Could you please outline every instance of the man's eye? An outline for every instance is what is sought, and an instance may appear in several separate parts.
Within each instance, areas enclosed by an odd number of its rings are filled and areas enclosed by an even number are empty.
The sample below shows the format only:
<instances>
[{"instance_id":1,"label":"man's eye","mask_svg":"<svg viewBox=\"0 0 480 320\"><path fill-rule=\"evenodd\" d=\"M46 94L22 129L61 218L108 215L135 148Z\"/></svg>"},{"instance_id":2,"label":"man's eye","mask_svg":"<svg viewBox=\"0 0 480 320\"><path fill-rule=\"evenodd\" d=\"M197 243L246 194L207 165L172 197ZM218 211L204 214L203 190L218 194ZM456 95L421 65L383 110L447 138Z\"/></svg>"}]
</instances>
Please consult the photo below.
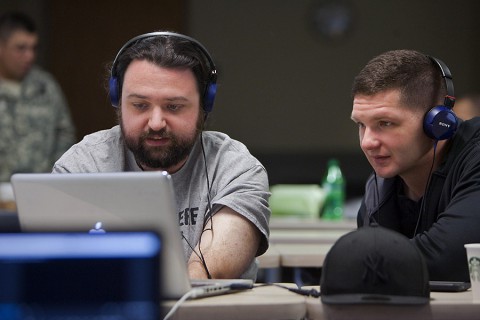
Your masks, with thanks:
<instances>
[{"instance_id":1,"label":"man's eye","mask_svg":"<svg viewBox=\"0 0 480 320\"><path fill-rule=\"evenodd\" d=\"M136 109L143 110L147 108L148 107L147 104L141 103L133 103L133 105Z\"/></svg>"},{"instance_id":2,"label":"man's eye","mask_svg":"<svg viewBox=\"0 0 480 320\"><path fill-rule=\"evenodd\" d=\"M167 106L168 110L172 111L176 111L180 109L182 107L179 105L174 104L170 104Z\"/></svg>"},{"instance_id":3,"label":"man's eye","mask_svg":"<svg viewBox=\"0 0 480 320\"><path fill-rule=\"evenodd\" d=\"M392 122L388 121L381 121L380 124L381 127L388 127L392 125Z\"/></svg>"}]
</instances>

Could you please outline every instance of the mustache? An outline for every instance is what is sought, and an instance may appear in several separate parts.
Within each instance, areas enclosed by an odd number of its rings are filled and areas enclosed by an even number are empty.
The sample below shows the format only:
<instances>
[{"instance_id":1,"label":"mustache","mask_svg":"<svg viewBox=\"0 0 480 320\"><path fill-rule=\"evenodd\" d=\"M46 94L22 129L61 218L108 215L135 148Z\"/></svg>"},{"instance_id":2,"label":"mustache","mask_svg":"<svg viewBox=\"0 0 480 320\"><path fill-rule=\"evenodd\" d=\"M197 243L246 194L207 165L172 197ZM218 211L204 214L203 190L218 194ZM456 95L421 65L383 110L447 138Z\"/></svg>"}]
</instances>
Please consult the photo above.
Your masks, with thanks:
<instances>
[{"instance_id":1,"label":"mustache","mask_svg":"<svg viewBox=\"0 0 480 320\"><path fill-rule=\"evenodd\" d=\"M141 137L139 138L144 139L156 137L165 138L171 138L171 134L168 132L167 132L165 128L162 129L157 131L153 130L150 130L146 132L142 133Z\"/></svg>"}]
</instances>

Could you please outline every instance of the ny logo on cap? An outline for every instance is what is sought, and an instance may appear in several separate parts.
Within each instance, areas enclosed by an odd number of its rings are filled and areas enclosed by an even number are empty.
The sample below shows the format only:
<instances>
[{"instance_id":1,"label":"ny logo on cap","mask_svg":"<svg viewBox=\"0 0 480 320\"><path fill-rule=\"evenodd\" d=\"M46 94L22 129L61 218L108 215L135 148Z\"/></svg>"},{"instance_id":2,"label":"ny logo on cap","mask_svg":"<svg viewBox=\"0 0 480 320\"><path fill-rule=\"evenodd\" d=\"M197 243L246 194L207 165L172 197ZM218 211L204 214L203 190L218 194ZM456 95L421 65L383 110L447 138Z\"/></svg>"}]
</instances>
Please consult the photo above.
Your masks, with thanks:
<instances>
[{"instance_id":1,"label":"ny logo on cap","mask_svg":"<svg viewBox=\"0 0 480 320\"><path fill-rule=\"evenodd\" d=\"M374 285L381 283L386 283L388 280L388 275L386 271L386 263L384 257L375 253L373 253L368 255L364 261L365 271L363 277L364 282L374 283Z\"/></svg>"}]
</instances>

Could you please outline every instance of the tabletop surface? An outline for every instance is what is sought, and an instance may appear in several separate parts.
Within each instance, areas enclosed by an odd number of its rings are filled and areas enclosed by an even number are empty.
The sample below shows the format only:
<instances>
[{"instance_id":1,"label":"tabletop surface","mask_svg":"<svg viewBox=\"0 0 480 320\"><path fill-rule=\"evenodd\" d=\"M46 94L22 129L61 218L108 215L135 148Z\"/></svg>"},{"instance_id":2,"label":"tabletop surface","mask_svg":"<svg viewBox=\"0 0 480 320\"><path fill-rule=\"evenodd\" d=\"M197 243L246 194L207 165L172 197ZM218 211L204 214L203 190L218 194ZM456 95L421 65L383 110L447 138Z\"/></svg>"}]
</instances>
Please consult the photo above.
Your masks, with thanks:
<instances>
[{"instance_id":1,"label":"tabletop surface","mask_svg":"<svg viewBox=\"0 0 480 320\"><path fill-rule=\"evenodd\" d=\"M474 319L480 319L480 303L474 303L471 290L463 292L431 292L430 304L417 306L371 305L349 305L347 306L323 304L318 298L306 298L307 311L308 319L401 319L418 320L431 319L453 320Z\"/></svg>"},{"instance_id":2,"label":"tabletop surface","mask_svg":"<svg viewBox=\"0 0 480 320\"><path fill-rule=\"evenodd\" d=\"M310 243L327 244L332 244L342 236L346 234L351 231L345 230L280 230L274 230L276 229L270 231L270 242L273 244L283 243L287 243L294 244L292 243L306 244Z\"/></svg>"},{"instance_id":3,"label":"tabletop surface","mask_svg":"<svg viewBox=\"0 0 480 320\"><path fill-rule=\"evenodd\" d=\"M327 220L316 218L283 217L279 217L271 216L269 224L271 230L279 230L283 229L294 230L344 230L349 231L353 230L357 228L357 224L356 219Z\"/></svg>"},{"instance_id":4,"label":"tabletop surface","mask_svg":"<svg viewBox=\"0 0 480 320\"><path fill-rule=\"evenodd\" d=\"M322 267L325 257L333 245L333 243L272 243L267 251L261 256L257 257L260 268L297 267Z\"/></svg>"},{"instance_id":5,"label":"tabletop surface","mask_svg":"<svg viewBox=\"0 0 480 320\"><path fill-rule=\"evenodd\" d=\"M257 286L254 289L223 295L185 301L170 319L243 319L303 319L306 313L305 297L276 286ZM163 304L166 312L174 305L175 301L168 301Z\"/></svg>"},{"instance_id":6,"label":"tabletop surface","mask_svg":"<svg viewBox=\"0 0 480 320\"><path fill-rule=\"evenodd\" d=\"M431 292L430 304L415 306L369 305L328 305L321 302L320 298L306 297L275 286L261 286L257 285L254 289L221 296L217 296L194 300L189 300L183 303L171 319L274 319L419 319L452 319L456 320L469 319L480 319L480 303L473 303L471 290L463 292ZM168 301L162 304L167 312L173 305L175 301ZM294 284L280 284L284 286L296 287ZM319 290L318 286L304 288Z\"/></svg>"}]
</instances>

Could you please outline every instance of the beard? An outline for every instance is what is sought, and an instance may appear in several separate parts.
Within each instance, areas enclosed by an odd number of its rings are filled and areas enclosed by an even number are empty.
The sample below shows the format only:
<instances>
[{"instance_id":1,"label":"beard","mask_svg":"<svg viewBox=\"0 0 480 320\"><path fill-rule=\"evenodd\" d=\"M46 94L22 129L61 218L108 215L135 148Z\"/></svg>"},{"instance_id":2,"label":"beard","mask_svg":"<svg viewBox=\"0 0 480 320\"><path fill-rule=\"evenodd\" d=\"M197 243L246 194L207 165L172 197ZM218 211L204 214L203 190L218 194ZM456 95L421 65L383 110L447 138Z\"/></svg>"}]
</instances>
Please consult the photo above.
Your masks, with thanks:
<instances>
[{"instance_id":1,"label":"beard","mask_svg":"<svg viewBox=\"0 0 480 320\"><path fill-rule=\"evenodd\" d=\"M201 132L202 122L197 122L196 130L192 136L184 138L169 132L165 129L157 131L150 130L142 133L139 137L129 136L125 130L120 112L118 116L122 134L126 145L133 154L137 163L142 167L147 167L153 169L165 170L176 165L187 158L194 146L197 139ZM151 137L155 137L168 138L170 142L168 146L161 146L155 147L149 146L144 142Z\"/></svg>"}]
</instances>

